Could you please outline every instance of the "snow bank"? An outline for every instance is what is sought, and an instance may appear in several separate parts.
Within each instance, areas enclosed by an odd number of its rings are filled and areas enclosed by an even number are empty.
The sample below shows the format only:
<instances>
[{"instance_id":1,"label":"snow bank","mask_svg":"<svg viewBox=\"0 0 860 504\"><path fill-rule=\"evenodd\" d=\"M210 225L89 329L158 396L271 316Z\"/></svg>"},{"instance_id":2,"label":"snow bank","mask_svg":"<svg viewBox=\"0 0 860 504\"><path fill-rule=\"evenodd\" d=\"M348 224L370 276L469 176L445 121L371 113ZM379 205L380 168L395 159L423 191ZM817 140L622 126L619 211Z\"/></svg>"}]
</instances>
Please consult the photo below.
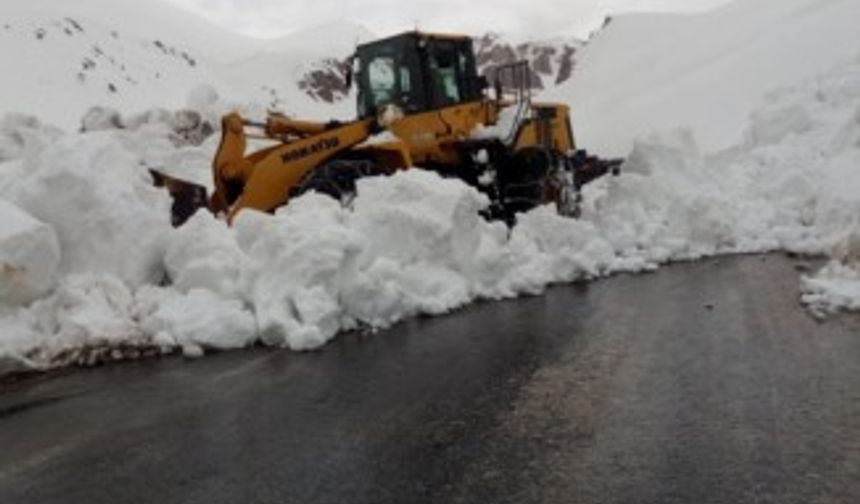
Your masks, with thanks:
<instances>
[{"instance_id":1,"label":"snow bank","mask_svg":"<svg viewBox=\"0 0 860 504\"><path fill-rule=\"evenodd\" d=\"M380 177L359 181L359 196L354 203L354 211L349 223L365 244L358 260L358 271L347 290L344 303L350 315L367 324L384 327L414 313L444 313L471 300L475 294L471 282L475 265L479 259L476 255L487 225L477 214L490 203L483 195L457 181L443 179L432 173L419 170L412 170L387 177Z\"/></svg>"},{"instance_id":2,"label":"snow bank","mask_svg":"<svg viewBox=\"0 0 860 504\"><path fill-rule=\"evenodd\" d=\"M44 124L35 117L19 114L5 114L0 121L0 163L19 159L29 152L35 151L42 147L45 143L54 141L62 135L62 131L54 126ZM4 174L0 170L0 178Z\"/></svg>"},{"instance_id":3,"label":"snow bank","mask_svg":"<svg viewBox=\"0 0 860 504\"><path fill-rule=\"evenodd\" d=\"M159 281L161 277L166 235L170 229L170 198L162 191L153 187L149 173L139 165L138 160L107 131L85 135L67 136L23 161L23 176L6 188L3 195L37 219L51 224L57 232L62 253L59 269L61 275L95 273L116 275L132 287Z\"/></svg>"},{"instance_id":4,"label":"snow bank","mask_svg":"<svg viewBox=\"0 0 860 504\"><path fill-rule=\"evenodd\" d=\"M42 369L76 362L87 363L97 350L111 352L125 346L141 345L145 340L144 335L133 316L134 297L132 293L119 279L106 275L77 275L64 278L52 295L36 302L31 307L14 309L0 308L0 326L2 333L0 340L0 355L8 361L17 362L19 368Z\"/></svg>"},{"instance_id":5,"label":"snow bank","mask_svg":"<svg viewBox=\"0 0 860 504\"><path fill-rule=\"evenodd\" d=\"M153 344L160 346L166 351L179 346L187 357L195 357L203 354L206 349L228 350L247 347L257 339L257 329L254 317L240 300L224 298L210 291L202 289L193 289L185 295L170 289L147 288L139 293L137 303L137 314L141 321L141 330L150 337Z\"/></svg>"},{"instance_id":6,"label":"snow bank","mask_svg":"<svg viewBox=\"0 0 860 504\"><path fill-rule=\"evenodd\" d=\"M207 212L198 212L181 228L171 232L165 257L165 264L174 288L184 293L197 289L205 289L229 298L240 298L240 274L247 265L248 257L240 248L233 231L222 221L217 220L213 215Z\"/></svg>"},{"instance_id":7,"label":"snow bank","mask_svg":"<svg viewBox=\"0 0 860 504\"><path fill-rule=\"evenodd\" d=\"M354 262L362 247L361 237L346 225L347 214L336 201L321 195L312 194L283 209L261 232L249 251L252 263L243 274L247 295L255 311L262 341L270 345L279 345L301 350L319 347L334 336L342 327L343 312L339 297L340 292L355 270Z\"/></svg>"},{"instance_id":8,"label":"snow bank","mask_svg":"<svg viewBox=\"0 0 860 504\"><path fill-rule=\"evenodd\" d=\"M294 201L271 218L252 213L253 219L237 221L237 236L252 236L242 248L248 251L248 268L240 273L247 301L256 315L262 342L301 351L320 347L341 331L359 326L383 328L408 317L420 314L443 314L481 298L497 299L541 291L550 283L604 272L613 252L606 243L580 232L594 230L591 226L559 218L547 207L525 216L510 240L504 224L486 222L479 214L490 203L484 194L460 182L417 168L387 176L360 180L353 208L343 208L338 202L322 195L311 194ZM233 247L215 246L216 250Z\"/></svg>"},{"instance_id":9,"label":"snow bank","mask_svg":"<svg viewBox=\"0 0 860 504\"><path fill-rule=\"evenodd\" d=\"M53 228L31 217L9 202L0 199L0 222L4 223L0 229L0 303L18 304L32 301L46 294L53 286L60 259L60 250L58 240Z\"/></svg>"},{"instance_id":10,"label":"snow bank","mask_svg":"<svg viewBox=\"0 0 860 504\"><path fill-rule=\"evenodd\" d=\"M255 320L235 294L239 271L228 281L224 270L234 258L214 259L212 242L204 252L193 246L203 241L198 234L230 237L225 225L204 214L179 232L170 228L170 196L151 185L150 167L208 179L212 142L199 147L189 146L187 140L177 141L177 120L189 115L155 111L133 118L118 118L112 110L94 110L85 121L84 134L67 134L27 116L6 116L0 128L5 163L0 161L0 211L4 224L0 237L0 261L3 265L0 300L0 366L5 371L26 368L46 368L74 362L91 362L140 354L146 348L183 348L189 355L202 348L235 348L256 337ZM202 109L189 124L215 114L212 89L200 88L188 98ZM176 284L156 297L149 290L173 273ZM216 312L203 315L205 306Z\"/></svg>"},{"instance_id":11,"label":"snow bank","mask_svg":"<svg viewBox=\"0 0 860 504\"><path fill-rule=\"evenodd\" d=\"M170 352L178 347L188 356L197 356L207 349L225 350L248 346L258 339L255 318L242 301L225 298L205 289L192 289L186 294L171 288L146 286L134 291L114 275L70 275L63 279L52 294L26 307L14 307L0 304L0 373L28 369L44 369L76 363L85 364Z\"/></svg>"}]
</instances>

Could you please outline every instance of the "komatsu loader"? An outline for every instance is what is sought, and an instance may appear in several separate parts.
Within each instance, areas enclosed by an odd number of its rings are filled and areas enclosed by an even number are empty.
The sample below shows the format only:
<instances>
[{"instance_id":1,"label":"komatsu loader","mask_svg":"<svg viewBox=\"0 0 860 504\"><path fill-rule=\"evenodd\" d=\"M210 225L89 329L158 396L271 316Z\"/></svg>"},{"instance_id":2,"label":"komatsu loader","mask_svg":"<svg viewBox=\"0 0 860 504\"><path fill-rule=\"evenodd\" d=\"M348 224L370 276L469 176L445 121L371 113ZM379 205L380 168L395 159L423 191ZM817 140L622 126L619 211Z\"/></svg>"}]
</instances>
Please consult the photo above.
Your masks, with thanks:
<instances>
[{"instance_id":1,"label":"komatsu loader","mask_svg":"<svg viewBox=\"0 0 860 504\"><path fill-rule=\"evenodd\" d=\"M264 122L250 122L234 112L223 118L222 139L213 163L215 191L207 203L212 211L226 214L231 221L243 208L271 212L303 193L316 190L347 203L355 194L357 178L384 175L418 166L460 179L486 193L492 202L486 216L512 222L516 214L539 205L554 204L562 215L575 215L581 186L607 173L616 173L622 162L601 160L577 149L568 105L532 102L528 62L498 67L488 77L479 75L470 37L410 32L358 46L347 77L348 86L357 88L357 119L350 122L310 122L272 113ZM200 192L163 181L179 197L174 207L174 223L181 223L196 209L187 200L201 201ZM268 146L247 153L249 139L272 141Z\"/></svg>"}]
</instances>

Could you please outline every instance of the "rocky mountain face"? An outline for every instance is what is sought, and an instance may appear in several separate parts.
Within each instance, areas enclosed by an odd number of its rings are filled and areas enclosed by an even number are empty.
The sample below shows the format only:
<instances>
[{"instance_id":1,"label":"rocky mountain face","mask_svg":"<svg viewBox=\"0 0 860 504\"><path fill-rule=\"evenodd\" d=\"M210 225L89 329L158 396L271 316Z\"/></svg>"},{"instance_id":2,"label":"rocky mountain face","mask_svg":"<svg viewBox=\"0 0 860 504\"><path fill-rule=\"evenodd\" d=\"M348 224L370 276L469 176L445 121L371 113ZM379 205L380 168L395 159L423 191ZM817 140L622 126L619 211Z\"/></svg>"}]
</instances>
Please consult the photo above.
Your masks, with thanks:
<instances>
[{"instance_id":1,"label":"rocky mountain face","mask_svg":"<svg viewBox=\"0 0 860 504\"><path fill-rule=\"evenodd\" d=\"M348 58L338 58L332 57L320 60L311 64L309 69L299 78L298 85L299 89L315 100L330 103L334 103L342 100L348 96L350 90L346 85L346 78L349 67Z\"/></svg>"},{"instance_id":2,"label":"rocky mountain face","mask_svg":"<svg viewBox=\"0 0 860 504\"><path fill-rule=\"evenodd\" d=\"M514 43L507 40L501 35L491 33L473 39L479 72L492 78L493 68L524 60L528 62L532 90L543 90L552 88L570 80L575 68L577 52L583 47L584 43L575 39L536 42ZM310 64L307 70L299 76L298 87L314 100L327 103L336 103L346 98L349 94L345 81L348 65L346 55L333 55Z\"/></svg>"},{"instance_id":3,"label":"rocky mountain face","mask_svg":"<svg viewBox=\"0 0 860 504\"><path fill-rule=\"evenodd\" d=\"M548 89L559 85L569 80L573 74L576 62L576 54L584 45L581 41L573 39L538 42L529 42L514 44L499 35L490 33L475 39L475 48L479 72L491 78L495 67L506 65L520 61L527 61L530 73L530 81L532 89L537 90Z\"/></svg>"}]
</instances>

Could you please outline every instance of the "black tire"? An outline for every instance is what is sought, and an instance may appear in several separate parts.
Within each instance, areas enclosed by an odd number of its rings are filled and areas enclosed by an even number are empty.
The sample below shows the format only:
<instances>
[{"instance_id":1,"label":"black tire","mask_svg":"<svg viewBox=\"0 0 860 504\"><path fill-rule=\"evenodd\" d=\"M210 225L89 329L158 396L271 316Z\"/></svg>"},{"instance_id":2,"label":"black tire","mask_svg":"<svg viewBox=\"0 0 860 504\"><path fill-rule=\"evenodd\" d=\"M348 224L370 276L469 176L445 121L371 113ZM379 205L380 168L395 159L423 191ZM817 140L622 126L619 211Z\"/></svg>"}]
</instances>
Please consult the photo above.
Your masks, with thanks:
<instances>
[{"instance_id":1,"label":"black tire","mask_svg":"<svg viewBox=\"0 0 860 504\"><path fill-rule=\"evenodd\" d=\"M292 196L298 196L307 192L312 191L327 195L339 201L346 206L350 205L356 194L356 181L361 178L382 175L386 174L373 161L364 159L335 159L324 164L310 172L305 178Z\"/></svg>"},{"instance_id":2,"label":"black tire","mask_svg":"<svg viewBox=\"0 0 860 504\"><path fill-rule=\"evenodd\" d=\"M549 150L537 148L527 148L516 153L506 165L500 176L501 205L504 210L504 218L509 224L513 224L517 213L526 212L538 206L550 203L555 203L558 209L562 209L563 200L570 195L565 192L562 182L559 176L559 169L566 170L566 164L560 161L561 157L557 154Z\"/></svg>"}]
</instances>

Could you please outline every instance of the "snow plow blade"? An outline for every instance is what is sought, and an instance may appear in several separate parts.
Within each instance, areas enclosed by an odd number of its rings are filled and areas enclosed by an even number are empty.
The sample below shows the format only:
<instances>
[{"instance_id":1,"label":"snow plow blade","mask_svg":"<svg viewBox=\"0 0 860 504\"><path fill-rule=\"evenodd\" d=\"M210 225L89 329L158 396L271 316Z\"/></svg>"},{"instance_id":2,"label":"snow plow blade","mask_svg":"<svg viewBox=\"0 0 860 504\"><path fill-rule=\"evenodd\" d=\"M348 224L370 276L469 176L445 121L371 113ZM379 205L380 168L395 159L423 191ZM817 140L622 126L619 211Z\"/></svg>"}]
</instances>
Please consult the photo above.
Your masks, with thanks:
<instances>
[{"instance_id":1,"label":"snow plow blade","mask_svg":"<svg viewBox=\"0 0 860 504\"><path fill-rule=\"evenodd\" d=\"M149 169L153 178L153 182L156 187L163 187L168 191L172 199L171 216L171 222L174 227L178 227L182 225L196 213L201 208L205 208L209 211L209 200L206 188L198 184L170 176L153 169Z\"/></svg>"},{"instance_id":2,"label":"snow plow blade","mask_svg":"<svg viewBox=\"0 0 860 504\"><path fill-rule=\"evenodd\" d=\"M606 175L618 176L625 161L624 159L602 159L596 156L589 155L587 151L583 150L579 150L570 157L570 163L574 176L574 183L577 191L581 190L584 186Z\"/></svg>"}]
</instances>

